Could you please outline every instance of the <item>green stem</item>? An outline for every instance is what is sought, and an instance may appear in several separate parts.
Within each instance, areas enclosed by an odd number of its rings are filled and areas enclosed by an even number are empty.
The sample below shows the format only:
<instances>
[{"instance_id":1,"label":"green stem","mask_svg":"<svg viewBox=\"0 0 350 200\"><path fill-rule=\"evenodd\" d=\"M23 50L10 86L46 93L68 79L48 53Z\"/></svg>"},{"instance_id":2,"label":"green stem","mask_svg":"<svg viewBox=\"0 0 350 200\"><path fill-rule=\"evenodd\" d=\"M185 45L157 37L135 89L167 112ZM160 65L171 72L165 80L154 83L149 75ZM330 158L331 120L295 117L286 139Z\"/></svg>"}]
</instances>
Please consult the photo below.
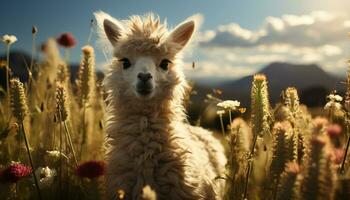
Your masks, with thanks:
<instances>
[{"instance_id":1,"label":"green stem","mask_svg":"<svg viewBox=\"0 0 350 200\"><path fill-rule=\"evenodd\" d=\"M247 198L247 194L248 186L249 178L252 166L252 159L254 152L255 148L258 135L259 134L255 134L254 136L253 145L251 151L249 155L248 167L246 177L245 184L246 182L245 187L243 199L246 199Z\"/></svg>"},{"instance_id":2,"label":"green stem","mask_svg":"<svg viewBox=\"0 0 350 200\"><path fill-rule=\"evenodd\" d=\"M78 165L78 164L74 148L73 149L73 144L71 138L70 133L68 129L66 121L63 122L66 134L66 136L68 139L72 153L74 158L75 164L77 167Z\"/></svg>"},{"instance_id":3,"label":"green stem","mask_svg":"<svg viewBox=\"0 0 350 200\"><path fill-rule=\"evenodd\" d=\"M347 156L348 150L349 150L350 142L350 136L348 136L348 138L346 148L342 162L339 170L341 174L344 173L345 164Z\"/></svg>"},{"instance_id":4,"label":"green stem","mask_svg":"<svg viewBox=\"0 0 350 200\"><path fill-rule=\"evenodd\" d=\"M82 122L83 120L82 126L83 124L82 130L83 132L82 137L82 141L80 149L80 159L82 156L83 149L86 141L86 137L87 133L86 135L85 120L85 113L86 111L85 100L83 100L83 111Z\"/></svg>"},{"instance_id":5,"label":"green stem","mask_svg":"<svg viewBox=\"0 0 350 200\"><path fill-rule=\"evenodd\" d=\"M30 68L28 74L29 74L27 94L29 93L29 89L31 88L32 80L32 73L34 62L34 57L36 52L35 43L36 34L32 34L32 52L31 59Z\"/></svg>"},{"instance_id":6,"label":"green stem","mask_svg":"<svg viewBox=\"0 0 350 200\"><path fill-rule=\"evenodd\" d=\"M231 112L231 108L229 108L229 113L230 127L230 131L232 135L232 119Z\"/></svg>"},{"instance_id":7,"label":"green stem","mask_svg":"<svg viewBox=\"0 0 350 200\"><path fill-rule=\"evenodd\" d=\"M90 26L90 30L87 42L87 44L90 44L91 39L93 30L93 21L91 21Z\"/></svg>"},{"instance_id":8,"label":"green stem","mask_svg":"<svg viewBox=\"0 0 350 200\"><path fill-rule=\"evenodd\" d=\"M222 133L223 136L225 136L225 131L223 121L221 113L219 116L220 116L220 121Z\"/></svg>"},{"instance_id":9,"label":"green stem","mask_svg":"<svg viewBox=\"0 0 350 200\"><path fill-rule=\"evenodd\" d=\"M62 196L62 127L60 124L59 129L59 147L60 157L59 161L60 163L59 167L60 165L59 170L59 194L60 192L59 196L62 197L61 194Z\"/></svg>"},{"instance_id":10,"label":"green stem","mask_svg":"<svg viewBox=\"0 0 350 200\"><path fill-rule=\"evenodd\" d=\"M249 181L248 182L250 174L250 173L252 166L252 162L253 161L249 160L247 172L246 176L245 187L244 191L243 200L246 200L247 198L248 185Z\"/></svg>"},{"instance_id":11,"label":"green stem","mask_svg":"<svg viewBox=\"0 0 350 200\"><path fill-rule=\"evenodd\" d=\"M34 178L35 185L37 190L38 196L40 200L42 199L40 190L37 178L35 174L35 170L33 162L32 157L29 146L26 135L24 127L23 120L21 123L21 127L24 138L25 143L27 150L28 155L32 169L32 173Z\"/></svg>"},{"instance_id":12,"label":"green stem","mask_svg":"<svg viewBox=\"0 0 350 200\"><path fill-rule=\"evenodd\" d=\"M9 82L10 81L9 78L9 71L10 69L9 65L10 67L9 61L10 63L9 59L10 51L10 45L7 45L6 48L6 60L7 58L6 67L6 87L7 101L9 106L10 104L10 97Z\"/></svg>"}]
</instances>

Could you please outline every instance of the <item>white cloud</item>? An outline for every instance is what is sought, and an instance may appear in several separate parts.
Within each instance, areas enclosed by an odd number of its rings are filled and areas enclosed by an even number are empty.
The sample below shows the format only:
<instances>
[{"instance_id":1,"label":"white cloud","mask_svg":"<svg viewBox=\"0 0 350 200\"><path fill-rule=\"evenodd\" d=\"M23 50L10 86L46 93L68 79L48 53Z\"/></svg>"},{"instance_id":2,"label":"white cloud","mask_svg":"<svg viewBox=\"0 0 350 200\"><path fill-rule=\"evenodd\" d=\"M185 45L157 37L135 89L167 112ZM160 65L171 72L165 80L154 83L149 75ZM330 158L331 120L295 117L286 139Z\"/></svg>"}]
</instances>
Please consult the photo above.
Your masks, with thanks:
<instances>
[{"instance_id":1,"label":"white cloud","mask_svg":"<svg viewBox=\"0 0 350 200\"><path fill-rule=\"evenodd\" d=\"M345 35L350 29L350 22L345 14L335 14L322 11L316 11L306 15L284 15L281 17L267 17L263 23L261 28L257 30L251 30L243 28L238 23L232 23L225 25L221 25L215 30L210 30L211 38L201 43L204 46L229 47L248 47L271 44L289 44L295 46L316 46L325 45L331 42L341 41L346 39Z\"/></svg>"},{"instance_id":2,"label":"white cloud","mask_svg":"<svg viewBox=\"0 0 350 200\"><path fill-rule=\"evenodd\" d=\"M238 78L246 75L255 73L265 66L273 62L286 62L304 64L318 64L327 71L337 74L344 74L346 67L344 63L350 52L350 41L347 37L347 34L350 30L350 16L343 14L337 14L321 11L316 11L306 15L294 15L286 14L280 17L266 17L263 21L261 28L254 30L243 28L241 25L234 22L224 25L220 25L214 30L207 30L199 34L196 40L199 44L196 49L194 58L197 60L195 70L186 70L187 75L193 78Z\"/></svg>"}]
</instances>

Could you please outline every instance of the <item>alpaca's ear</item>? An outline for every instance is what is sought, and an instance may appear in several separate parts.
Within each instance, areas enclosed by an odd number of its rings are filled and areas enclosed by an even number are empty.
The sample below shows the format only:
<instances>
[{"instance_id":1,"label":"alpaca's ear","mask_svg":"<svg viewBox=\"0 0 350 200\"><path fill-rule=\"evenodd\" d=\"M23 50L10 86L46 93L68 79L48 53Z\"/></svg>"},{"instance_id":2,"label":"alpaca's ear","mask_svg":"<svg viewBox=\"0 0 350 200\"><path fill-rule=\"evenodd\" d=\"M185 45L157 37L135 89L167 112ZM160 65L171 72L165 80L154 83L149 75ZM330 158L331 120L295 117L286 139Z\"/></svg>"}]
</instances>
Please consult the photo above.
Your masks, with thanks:
<instances>
[{"instance_id":1,"label":"alpaca's ear","mask_svg":"<svg viewBox=\"0 0 350 200\"><path fill-rule=\"evenodd\" d=\"M107 19L106 18L103 22L103 25L105 33L109 41L114 45L117 43L119 38L120 38L121 34L121 28L119 27L111 21Z\"/></svg>"},{"instance_id":2,"label":"alpaca's ear","mask_svg":"<svg viewBox=\"0 0 350 200\"><path fill-rule=\"evenodd\" d=\"M191 38L194 32L195 28L195 22L194 20L190 20L190 21L185 22L176 27L170 34L167 39L167 41L175 42L181 46L181 48L185 47Z\"/></svg>"},{"instance_id":3,"label":"alpaca's ear","mask_svg":"<svg viewBox=\"0 0 350 200\"><path fill-rule=\"evenodd\" d=\"M120 38L124 31L124 26L122 22L112 17L108 14L104 12L100 11L98 11L94 13L94 14L97 24L97 31L99 36L99 40L98 41L103 48L107 47L108 45L109 47L108 42L115 46L117 42Z\"/></svg>"}]
</instances>

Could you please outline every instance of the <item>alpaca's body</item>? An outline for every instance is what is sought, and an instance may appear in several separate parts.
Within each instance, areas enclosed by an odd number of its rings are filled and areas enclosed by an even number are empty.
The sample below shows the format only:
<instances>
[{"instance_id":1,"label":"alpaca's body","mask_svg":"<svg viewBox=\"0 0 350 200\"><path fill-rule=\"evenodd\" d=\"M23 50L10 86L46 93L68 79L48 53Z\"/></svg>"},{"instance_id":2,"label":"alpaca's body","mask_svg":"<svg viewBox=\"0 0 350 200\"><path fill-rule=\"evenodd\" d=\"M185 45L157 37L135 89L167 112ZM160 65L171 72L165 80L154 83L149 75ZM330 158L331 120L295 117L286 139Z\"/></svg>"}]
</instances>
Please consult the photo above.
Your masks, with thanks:
<instances>
[{"instance_id":1,"label":"alpaca's body","mask_svg":"<svg viewBox=\"0 0 350 200\"><path fill-rule=\"evenodd\" d=\"M149 185L156 191L159 199L219 199L214 197L216 193L220 194L223 187L221 179L213 180L218 176L223 174L225 159L222 146L216 139L212 137L211 133L199 127L193 127L181 122L171 122L166 113L155 113L149 116L140 114L132 116L132 115L125 116L119 115L122 119L115 117L108 125L107 132L113 134L109 136L107 160L108 165L107 186L107 192L116 192L116 188L120 188L125 191L127 199L138 199L144 186Z\"/></svg>"},{"instance_id":2,"label":"alpaca's body","mask_svg":"<svg viewBox=\"0 0 350 200\"><path fill-rule=\"evenodd\" d=\"M109 39L113 44L114 39L118 39L118 44L114 44L115 58L121 58L132 55L137 55L133 64L133 68L127 69L120 67L121 63L117 59L112 62L109 73L106 75L105 86L108 92L107 118L106 122L107 152L106 156L107 166L106 182L108 199L116 199L118 190L124 190L126 199L141 199L142 190L147 184L156 192L158 199L176 200L185 199L191 200L204 199L221 199L224 181L216 177L223 176L226 162L222 145L213 137L211 133L199 127L194 127L186 123L183 105L184 90L187 85L182 72L181 62L178 52L182 47L175 43L175 39L164 41L163 37L171 37L166 34L154 34L162 28L158 21L150 17L146 19L137 17L128 21L134 26L124 38L117 33L111 38L108 26L106 32ZM152 93L145 97L135 92L133 76L140 68L144 74L148 70L153 77L150 84ZM173 62L166 71L153 68L159 57L165 57ZM96 15L98 20L108 16L100 13ZM119 27L113 27L113 31Z\"/></svg>"}]
</instances>

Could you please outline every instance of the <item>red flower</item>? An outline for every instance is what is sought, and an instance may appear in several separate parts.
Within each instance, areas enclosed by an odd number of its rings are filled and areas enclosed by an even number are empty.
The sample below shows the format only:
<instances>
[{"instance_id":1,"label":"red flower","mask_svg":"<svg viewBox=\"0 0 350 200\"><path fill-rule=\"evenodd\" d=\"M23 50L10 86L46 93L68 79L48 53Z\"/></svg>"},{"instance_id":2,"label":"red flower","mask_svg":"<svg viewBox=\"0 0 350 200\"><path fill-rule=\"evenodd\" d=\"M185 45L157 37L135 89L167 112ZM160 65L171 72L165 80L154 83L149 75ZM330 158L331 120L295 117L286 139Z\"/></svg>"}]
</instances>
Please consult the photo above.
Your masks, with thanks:
<instances>
[{"instance_id":1,"label":"red flower","mask_svg":"<svg viewBox=\"0 0 350 200\"><path fill-rule=\"evenodd\" d=\"M76 169L76 172L78 176L83 177L90 178L88 179L96 178L105 174L105 163L102 161L89 161L79 165Z\"/></svg>"},{"instance_id":2,"label":"red flower","mask_svg":"<svg viewBox=\"0 0 350 200\"><path fill-rule=\"evenodd\" d=\"M29 175L32 171L31 167L26 166L22 164L16 163L14 163L9 166L1 171L0 174L0 180L4 182L16 183L19 180Z\"/></svg>"},{"instance_id":3,"label":"red flower","mask_svg":"<svg viewBox=\"0 0 350 200\"><path fill-rule=\"evenodd\" d=\"M57 43L62 46L66 48L71 48L75 46L76 45L76 41L74 37L71 33L64 33L60 35L57 39Z\"/></svg>"},{"instance_id":4,"label":"red flower","mask_svg":"<svg viewBox=\"0 0 350 200\"><path fill-rule=\"evenodd\" d=\"M327 130L327 134L331 137L336 137L340 135L342 131L342 129L340 125L336 124L333 124L329 126Z\"/></svg>"}]
</instances>

